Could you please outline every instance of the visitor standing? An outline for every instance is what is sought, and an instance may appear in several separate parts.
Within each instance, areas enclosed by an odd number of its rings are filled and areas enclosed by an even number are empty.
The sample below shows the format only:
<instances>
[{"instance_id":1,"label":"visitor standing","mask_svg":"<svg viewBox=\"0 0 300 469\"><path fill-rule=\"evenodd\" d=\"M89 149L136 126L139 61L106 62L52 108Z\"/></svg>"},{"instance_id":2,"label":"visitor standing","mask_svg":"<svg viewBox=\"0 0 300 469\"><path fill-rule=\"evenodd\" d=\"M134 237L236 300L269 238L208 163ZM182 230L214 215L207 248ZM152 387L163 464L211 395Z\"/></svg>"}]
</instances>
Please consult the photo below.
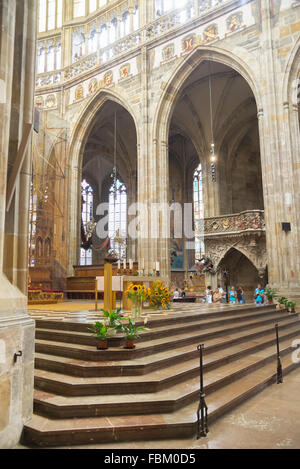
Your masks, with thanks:
<instances>
[{"instance_id":1,"label":"visitor standing","mask_svg":"<svg viewBox=\"0 0 300 469\"><path fill-rule=\"evenodd\" d=\"M229 300L230 304L236 304L237 300L237 291L236 291L234 286L232 286L230 287L229 296Z\"/></svg>"},{"instance_id":2,"label":"visitor standing","mask_svg":"<svg viewBox=\"0 0 300 469\"><path fill-rule=\"evenodd\" d=\"M256 304L257 305L263 305L264 291L261 286L261 284L258 284L258 285L254 292L254 301Z\"/></svg>"},{"instance_id":3,"label":"visitor standing","mask_svg":"<svg viewBox=\"0 0 300 469\"><path fill-rule=\"evenodd\" d=\"M244 294L243 290L241 286L239 286L237 290L237 297L239 304L245 304L245 301Z\"/></svg>"},{"instance_id":4,"label":"visitor standing","mask_svg":"<svg viewBox=\"0 0 300 469\"><path fill-rule=\"evenodd\" d=\"M208 286L206 290L206 302L208 303L212 303L212 291L211 286Z\"/></svg>"}]
</instances>

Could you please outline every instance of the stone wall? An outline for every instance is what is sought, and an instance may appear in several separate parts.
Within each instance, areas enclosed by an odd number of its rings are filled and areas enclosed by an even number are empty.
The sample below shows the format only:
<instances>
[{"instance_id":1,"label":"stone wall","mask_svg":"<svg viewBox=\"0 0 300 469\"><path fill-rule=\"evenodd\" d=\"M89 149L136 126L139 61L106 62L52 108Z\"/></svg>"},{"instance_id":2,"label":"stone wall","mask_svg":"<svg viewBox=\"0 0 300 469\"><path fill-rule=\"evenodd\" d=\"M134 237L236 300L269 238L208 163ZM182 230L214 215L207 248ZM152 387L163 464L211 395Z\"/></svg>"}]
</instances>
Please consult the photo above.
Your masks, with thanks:
<instances>
[{"instance_id":1,"label":"stone wall","mask_svg":"<svg viewBox=\"0 0 300 469\"><path fill-rule=\"evenodd\" d=\"M0 81L1 85L0 106L0 448L13 448L20 439L23 426L31 417L33 404L34 330L34 323L27 314L28 233L28 215L31 163L31 137L29 133L27 151L25 145L20 158L24 135L33 121L33 107L35 71L36 25L36 0L3 0L0 4ZM21 356L15 358L21 351Z\"/></svg>"}]
</instances>

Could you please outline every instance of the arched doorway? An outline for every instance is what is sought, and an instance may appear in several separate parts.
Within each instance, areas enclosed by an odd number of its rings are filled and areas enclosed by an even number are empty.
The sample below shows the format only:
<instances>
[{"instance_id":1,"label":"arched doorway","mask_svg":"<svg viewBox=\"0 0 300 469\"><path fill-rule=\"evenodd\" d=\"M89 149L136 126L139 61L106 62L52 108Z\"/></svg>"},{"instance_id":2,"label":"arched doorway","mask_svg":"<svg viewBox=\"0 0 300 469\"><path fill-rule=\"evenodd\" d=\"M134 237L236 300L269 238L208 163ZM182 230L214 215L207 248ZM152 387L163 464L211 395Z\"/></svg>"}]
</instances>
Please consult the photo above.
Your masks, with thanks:
<instances>
[{"instance_id":1,"label":"arched doorway","mask_svg":"<svg viewBox=\"0 0 300 469\"><path fill-rule=\"evenodd\" d=\"M138 138L136 128L136 120L132 111L122 101L120 97L108 91L100 91L83 112L73 132L71 143L69 150L70 158L70 169L69 178L70 182L69 209L69 237L68 260L68 274L73 276L73 266L79 264L82 239L81 218L82 209L81 184L84 178L93 189L93 217L96 224L99 220L97 213L100 204L109 202L109 194L113 179L113 168L116 167L116 177L126 185L129 189L127 193L127 206L136 201L137 173L137 144ZM136 246L135 241L127 245L127 255L133 259L136 259ZM98 249L93 249L92 260L93 264L101 262L101 254ZM102 241L93 233L93 242L97 248Z\"/></svg>"},{"instance_id":2,"label":"arched doorway","mask_svg":"<svg viewBox=\"0 0 300 469\"><path fill-rule=\"evenodd\" d=\"M99 238L99 231L95 229L90 239L90 246L86 245L86 239L78 240L81 246L81 258L84 258L82 251L85 249L91 253L90 264L98 264L102 263L106 253L101 247L106 236L110 238L110 247L116 250L122 257L136 259L136 249L135 240L127 239L127 210L129 205L136 202L137 174L137 139L134 121L127 110L119 104L112 101L107 101L96 114L83 150L81 179L87 182L92 191L92 208L88 214L89 220L87 220L86 205L83 200L81 212L85 217L85 224L90 221L97 223L101 217L106 216L108 210L108 222L105 226L105 233ZM116 240L120 236L122 240L122 250ZM100 204L108 204L103 209L99 209Z\"/></svg>"},{"instance_id":3,"label":"arched doorway","mask_svg":"<svg viewBox=\"0 0 300 469\"><path fill-rule=\"evenodd\" d=\"M252 89L240 73L226 64L211 60L203 60L196 66L183 83L176 97L175 105L172 110L169 129L169 194L173 194L171 200L183 204L192 204L194 228L196 215L199 211L193 195L195 170L201 163L203 192L203 203L202 214L207 219L224 215L232 215L247 211L264 209L259 133L256 102ZM186 275L188 271L195 270L195 248L186 234L176 243L186 246L183 250L182 275ZM206 227L196 235L197 245L202 242L205 250ZM218 233L220 246L224 243L223 237ZM212 155L212 144L215 152ZM182 175L178 181L178 174Z\"/></svg>"},{"instance_id":4,"label":"arched doorway","mask_svg":"<svg viewBox=\"0 0 300 469\"><path fill-rule=\"evenodd\" d=\"M267 279L259 276L258 270L250 260L240 251L232 247L225 255L219 264L218 273L218 277L219 283L224 284L224 279L223 275L226 271L228 274L228 286L232 285L236 288L241 286L245 294L245 299L249 301L253 300L253 293L258 283L265 284Z\"/></svg>"}]
</instances>

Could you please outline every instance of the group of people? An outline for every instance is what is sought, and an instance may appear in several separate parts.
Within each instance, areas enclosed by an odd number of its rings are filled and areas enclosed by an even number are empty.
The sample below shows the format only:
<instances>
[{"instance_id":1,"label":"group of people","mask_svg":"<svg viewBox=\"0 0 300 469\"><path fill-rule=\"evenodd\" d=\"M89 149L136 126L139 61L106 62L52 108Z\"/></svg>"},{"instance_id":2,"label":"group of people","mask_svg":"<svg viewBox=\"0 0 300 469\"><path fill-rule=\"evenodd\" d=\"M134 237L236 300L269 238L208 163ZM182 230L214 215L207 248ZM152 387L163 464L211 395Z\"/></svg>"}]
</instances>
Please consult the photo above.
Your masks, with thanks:
<instances>
[{"instance_id":1,"label":"group of people","mask_svg":"<svg viewBox=\"0 0 300 469\"><path fill-rule=\"evenodd\" d=\"M203 298L203 302L208 303L226 303L227 299L226 291L219 284L218 287L213 291L211 287L212 286L208 286L206 290L205 295ZM244 294L242 287L238 287L236 290L233 285L228 292L228 298L230 303L234 304L236 303L243 304L245 303Z\"/></svg>"},{"instance_id":2,"label":"group of people","mask_svg":"<svg viewBox=\"0 0 300 469\"><path fill-rule=\"evenodd\" d=\"M227 303L227 295L225 290L219 284L213 292L212 286L207 286L205 293L202 299L203 303ZM231 304L245 304L245 300L243 288L240 286L236 287L232 285L228 290L228 302ZM254 300L255 304L260 305L266 304L268 302L267 298L265 294L265 290L259 283L254 292ZM181 293L177 287L173 294L173 299L184 298L186 294L183 288ZM270 286L266 285L266 290Z\"/></svg>"}]
</instances>

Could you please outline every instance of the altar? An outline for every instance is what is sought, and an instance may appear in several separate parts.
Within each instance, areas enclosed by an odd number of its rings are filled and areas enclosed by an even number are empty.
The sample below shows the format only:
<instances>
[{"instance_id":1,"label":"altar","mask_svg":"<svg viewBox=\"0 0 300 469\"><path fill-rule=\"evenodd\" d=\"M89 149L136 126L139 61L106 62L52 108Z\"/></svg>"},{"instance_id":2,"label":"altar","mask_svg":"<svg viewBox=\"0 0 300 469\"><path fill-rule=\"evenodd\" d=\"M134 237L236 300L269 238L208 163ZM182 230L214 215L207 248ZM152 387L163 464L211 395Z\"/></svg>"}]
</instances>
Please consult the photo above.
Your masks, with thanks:
<instances>
[{"instance_id":1,"label":"altar","mask_svg":"<svg viewBox=\"0 0 300 469\"><path fill-rule=\"evenodd\" d=\"M98 293L104 292L104 309L112 309L112 310L116 308L116 293L121 291L122 295L122 309L125 311L131 311L132 305L131 301L124 292L125 292L130 284L145 285L147 289L152 286L153 282L159 280L166 285L168 284L168 278L159 276L145 276L123 275L111 276L111 283L109 277L105 282L105 271L103 276L96 277L95 284L95 310L97 310L98 302ZM111 285L111 299L110 296L110 291L105 290L105 284L107 289L109 290Z\"/></svg>"}]
</instances>

